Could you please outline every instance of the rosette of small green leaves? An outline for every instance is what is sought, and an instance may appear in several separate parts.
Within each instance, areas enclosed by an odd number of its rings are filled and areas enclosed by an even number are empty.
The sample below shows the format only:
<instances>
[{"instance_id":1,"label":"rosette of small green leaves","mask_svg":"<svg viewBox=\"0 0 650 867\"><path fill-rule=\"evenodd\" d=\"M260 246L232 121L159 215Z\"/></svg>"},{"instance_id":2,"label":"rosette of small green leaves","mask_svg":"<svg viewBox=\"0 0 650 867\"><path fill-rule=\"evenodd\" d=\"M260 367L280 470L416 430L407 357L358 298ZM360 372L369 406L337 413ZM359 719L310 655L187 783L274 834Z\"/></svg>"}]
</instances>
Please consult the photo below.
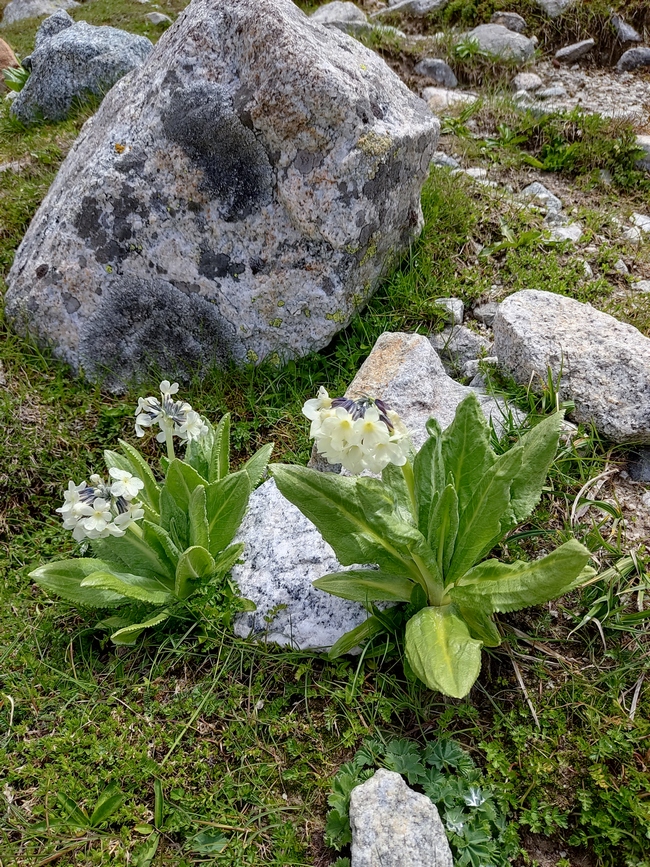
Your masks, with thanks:
<instances>
[{"instance_id":1,"label":"rosette of small green leaves","mask_svg":"<svg viewBox=\"0 0 650 867\"><path fill-rule=\"evenodd\" d=\"M427 424L429 437L413 460L402 467L386 466L381 479L339 476L296 466L274 465L270 469L280 491L316 525L343 566L373 566L326 575L314 582L316 587L343 598L360 602L372 610L372 602L409 603L411 615L405 630L405 656L412 672L431 688L454 697L465 697L480 673L482 646L496 647L502 639L492 615L542 604L579 586L595 573L587 565L591 553L576 540L570 540L540 560L507 564L485 557L504 536L529 516L538 502L558 442L563 413L556 413L542 420L505 453L498 456L490 446L489 428L476 396L472 394L459 405L453 423L443 432L433 418ZM333 645L331 656L341 655L385 630L387 618L376 613Z\"/></svg>"},{"instance_id":2,"label":"rosette of small green leaves","mask_svg":"<svg viewBox=\"0 0 650 867\"><path fill-rule=\"evenodd\" d=\"M120 441L120 452L105 450L105 461L109 471L121 470L143 481L139 505L145 513L134 531L126 532L118 537L92 538L87 542L94 556L53 561L32 571L31 577L44 589L78 605L89 608L120 608L118 614L104 619L97 626L110 630L113 643L133 645L144 630L155 626L172 616L176 606L182 606L187 616L186 601L194 594L223 579L242 554L243 544L232 542L247 507L251 491L262 480L273 444L264 445L238 472L229 472L230 426L229 415L225 415L216 428L203 418L201 436L188 438L185 460L161 458L164 476L160 481L140 452L128 443Z\"/></svg>"}]
</instances>

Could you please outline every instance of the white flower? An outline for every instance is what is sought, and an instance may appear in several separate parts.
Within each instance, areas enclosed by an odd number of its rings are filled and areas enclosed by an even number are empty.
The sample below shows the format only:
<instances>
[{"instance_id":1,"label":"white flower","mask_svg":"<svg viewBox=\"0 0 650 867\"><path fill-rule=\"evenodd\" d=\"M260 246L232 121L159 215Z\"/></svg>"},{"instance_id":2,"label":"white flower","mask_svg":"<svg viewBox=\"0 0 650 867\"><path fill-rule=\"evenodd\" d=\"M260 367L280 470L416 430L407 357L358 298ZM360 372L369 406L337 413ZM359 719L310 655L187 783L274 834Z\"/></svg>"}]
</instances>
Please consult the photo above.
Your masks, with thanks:
<instances>
[{"instance_id":1,"label":"white flower","mask_svg":"<svg viewBox=\"0 0 650 867\"><path fill-rule=\"evenodd\" d=\"M121 470L112 466L109 470L109 475L116 480L111 486L111 494L115 497L123 497L128 500L131 500L138 495L139 491L144 488L144 482L127 471Z\"/></svg>"},{"instance_id":2,"label":"white flower","mask_svg":"<svg viewBox=\"0 0 650 867\"><path fill-rule=\"evenodd\" d=\"M160 384L160 391L163 397L168 397L177 393L179 389L178 383L171 383L167 380L163 380Z\"/></svg>"},{"instance_id":3,"label":"white flower","mask_svg":"<svg viewBox=\"0 0 650 867\"><path fill-rule=\"evenodd\" d=\"M124 531L135 522L142 519L144 517L145 513L140 502L134 502L129 504L129 508L126 511L119 514L114 518L114 525Z\"/></svg>"},{"instance_id":4,"label":"white flower","mask_svg":"<svg viewBox=\"0 0 650 867\"><path fill-rule=\"evenodd\" d=\"M379 444L385 444L388 442L390 435L389 429L384 422L380 420L379 411L371 405L366 411L364 416L358 419L354 424L354 429L359 441L363 443L364 450L370 451Z\"/></svg>"},{"instance_id":5,"label":"white flower","mask_svg":"<svg viewBox=\"0 0 650 867\"><path fill-rule=\"evenodd\" d=\"M201 416L195 411L190 409L187 413L186 419L181 425L177 425L175 432L181 439L185 439L189 442L202 436L208 432L208 428Z\"/></svg>"},{"instance_id":6,"label":"white flower","mask_svg":"<svg viewBox=\"0 0 650 867\"><path fill-rule=\"evenodd\" d=\"M110 504L105 500L101 498L96 498L91 506L86 506L86 513L87 517L83 520L83 526L87 532L95 531L99 532L103 531L112 520L113 516L110 510Z\"/></svg>"},{"instance_id":7,"label":"white flower","mask_svg":"<svg viewBox=\"0 0 650 867\"><path fill-rule=\"evenodd\" d=\"M331 407L332 401L325 388L321 386L319 389L317 397L306 401L302 409L303 414L310 420L313 421L319 417L321 411Z\"/></svg>"},{"instance_id":8,"label":"white flower","mask_svg":"<svg viewBox=\"0 0 650 867\"><path fill-rule=\"evenodd\" d=\"M322 422L320 435L329 439L332 447L335 449L343 449L353 445L358 445L360 441L360 437L355 428L355 421L351 414L343 407L337 407L333 414L329 416Z\"/></svg>"},{"instance_id":9,"label":"white flower","mask_svg":"<svg viewBox=\"0 0 650 867\"><path fill-rule=\"evenodd\" d=\"M75 485L73 481L70 479L67 490L64 493L64 504L55 510L60 513L65 517L67 513L73 512L75 506L81 502L80 493L87 486L85 481L79 485Z\"/></svg>"}]
</instances>

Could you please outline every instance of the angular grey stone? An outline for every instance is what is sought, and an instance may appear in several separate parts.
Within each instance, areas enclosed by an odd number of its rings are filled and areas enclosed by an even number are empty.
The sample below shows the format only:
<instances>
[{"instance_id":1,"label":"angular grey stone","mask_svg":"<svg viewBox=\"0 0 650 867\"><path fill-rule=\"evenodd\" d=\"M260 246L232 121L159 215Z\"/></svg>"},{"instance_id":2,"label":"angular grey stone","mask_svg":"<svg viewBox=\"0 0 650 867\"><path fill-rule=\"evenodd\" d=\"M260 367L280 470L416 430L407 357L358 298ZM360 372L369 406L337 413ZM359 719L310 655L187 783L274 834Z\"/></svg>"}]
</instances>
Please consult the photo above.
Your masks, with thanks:
<instances>
[{"instance_id":1,"label":"angular grey stone","mask_svg":"<svg viewBox=\"0 0 650 867\"><path fill-rule=\"evenodd\" d=\"M520 194L520 197L531 202L535 205L544 208L550 212L558 212L562 210L563 204L561 200L547 189L541 182L533 182L523 189Z\"/></svg>"},{"instance_id":2,"label":"angular grey stone","mask_svg":"<svg viewBox=\"0 0 650 867\"><path fill-rule=\"evenodd\" d=\"M455 88L459 83L452 69L444 60L436 58L425 58L415 66L414 71L417 74L434 80L446 88Z\"/></svg>"},{"instance_id":3,"label":"angular grey stone","mask_svg":"<svg viewBox=\"0 0 650 867\"><path fill-rule=\"evenodd\" d=\"M644 233L650 233L650 216L648 215L637 213L632 213L631 220L634 226L640 229Z\"/></svg>"},{"instance_id":4,"label":"angular grey stone","mask_svg":"<svg viewBox=\"0 0 650 867\"><path fill-rule=\"evenodd\" d=\"M467 38L477 42L481 50L490 55L513 60L522 64L534 54L535 44L532 40L503 26L496 24L483 24L473 29L467 34Z\"/></svg>"},{"instance_id":5,"label":"angular grey stone","mask_svg":"<svg viewBox=\"0 0 650 867\"><path fill-rule=\"evenodd\" d=\"M499 359L495 356L487 356L482 359L472 359L468 360L463 364L462 369L463 376L467 378L472 377L476 378L479 374L479 366L481 362L489 364L497 364ZM470 383L470 387L473 387Z\"/></svg>"},{"instance_id":6,"label":"angular grey stone","mask_svg":"<svg viewBox=\"0 0 650 867\"><path fill-rule=\"evenodd\" d=\"M352 2L345 2L345 0L334 0L320 7L310 16L312 21L329 26L334 26L342 30L346 31L349 24L367 24L367 18L366 14Z\"/></svg>"},{"instance_id":7,"label":"angular grey stone","mask_svg":"<svg viewBox=\"0 0 650 867\"><path fill-rule=\"evenodd\" d=\"M590 52L595 45L595 40L590 38L564 47L555 52L555 59L560 62L571 63L576 62Z\"/></svg>"},{"instance_id":8,"label":"angular grey stone","mask_svg":"<svg viewBox=\"0 0 650 867\"><path fill-rule=\"evenodd\" d=\"M433 867L453 867L453 859L444 828L436 807L429 798L410 789L398 773L379 768L372 778L352 790L350 801L350 822L352 833L351 856L351 867Z\"/></svg>"},{"instance_id":9,"label":"angular grey stone","mask_svg":"<svg viewBox=\"0 0 650 867\"><path fill-rule=\"evenodd\" d=\"M458 404L471 393L472 389L459 383L447 375L440 358L428 339L424 335L385 332L378 339L373 349L346 392L346 397L357 398L367 395L381 398L400 415L409 431L415 448L419 449L427 437L426 422L433 415L444 429L453 421ZM504 404L486 395L479 395L484 414L498 427L504 416Z\"/></svg>"},{"instance_id":10,"label":"angular grey stone","mask_svg":"<svg viewBox=\"0 0 650 867\"><path fill-rule=\"evenodd\" d=\"M394 0L389 6L381 9L373 13L369 16L371 19L398 12L406 13L415 17L422 17L434 11L441 11L447 4L450 0Z\"/></svg>"},{"instance_id":11,"label":"angular grey stone","mask_svg":"<svg viewBox=\"0 0 650 867\"><path fill-rule=\"evenodd\" d=\"M640 449L633 454L628 464L628 472L630 476L634 481L642 483L650 483L650 448L645 447Z\"/></svg>"},{"instance_id":12,"label":"angular grey stone","mask_svg":"<svg viewBox=\"0 0 650 867\"><path fill-rule=\"evenodd\" d=\"M168 23L172 24L172 19L167 15L157 12L147 13L144 17L147 21L153 25L158 25Z\"/></svg>"},{"instance_id":13,"label":"angular grey stone","mask_svg":"<svg viewBox=\"0 0 650 867\"><path fill-rule=\"evenodd\" d=\"M629 274L629 270L626 264L623 259L618 259L612 267L614 271L622 275L626 275Z\"/></svg>"},{"instance_id":14,"label":"angular grey stone","mask_svg":"<svg viewBox=\"0 0 650 867\"><path fill-rule=\"evenodd\" d=\"M461 299L444 297L446 298L438 298L434 300L434 303L445 311L445 318L453 325L462 325L464 310L464 304Z\"/></svg>"},{"instance_id":15,"label":"angular grey stone","mask_svg":"<svg viewBox=\"0 0 650 867\"><path fill-rule=\"evenodd\" d=\"M566 88L562 85L554 85L547 88L542 88L535 93L535 98L541 100L546 100L564 98L567 94Z\"/></svg>"},{"instance_id":16,"label":"angular grey stone","mask_svg":"<svg viewBox=\"0 0 650 867\"><path fill-rule=\"evenodd\" d=\"M432 165L438 167L454 169L460 168L460 163L455 158L448 155L441 151L436 151L432 158Z\"/></svg>"},{"instance_id":17,"label":"angular grey stone","mask_svg":"<svg viewBox=\"0 0 650 867\"><path fill-rule=\"evenodd\" d=\"M643 42L643 37L632 26L627 23L617 14L612 14L610 21L620 41L624 43L627 42Z\"/></svg>"},{"instance_id":18,"label":"angular grey stone","mask_svg":"<svg viewBox=\"0 0 650 867\"><path fill-rule=\"evenodd\" d=\"M533 92L538 90L543 87L543 81L540 76L535 73L518 73L513 80L511 84L513 90L518 91Z\"/></svg>"},{"instance_id":19,"label":"angular grey stone","mask_svg":"<svg viewBox=\"0 0 650 867\"><path fill-rule=\"evenodd\" d=\"M426 101L431 111L435 113L442 111L450 107L461 105L468 105L476 102L477 96L473 94L440 87L428 87L423 89L422 96Z\"/></svg>"},{"instance_id":20,"label":"angular grey stone","mask_svg":"<svg viewBox=\"0 0 650 867\"><path fill-rule=\"evenodd\" d=\"M637 291L646 293L650 293L650 280L637 280L636 282L632 283L631 288Z\"/></svg>"},{"instance_id":21,"label":"angular grey stone","mask_svg":"<svg viewBox=\"0 0 650 867\"><path fill-rule=\"evenodd\" d=\"M577 223L569 223L565 225L551 225L550 232L552 239L559 242L566 241L570 241L573 243L578 243L582 237L583 231L582 227Z\"/></svg>"},{"instance_id":22,"label":"angular grey stone","mask_svg":"<svg viewBox=\"0 0 650 867\"><path fill-rule=\"evenodd\" d=\"M501 366L513 376L518 383L536 385L546 380L549 366L555 379L562 373L560 389L561 398L575 401L574 422L593 422L600 433L616 442L636 441L650 444L650 341L635 328L574 299L538 290L523 290L508 297L501 304L494 322L494 350Z\"/></svg>"},{"instance_id":23,"label":"angular grey stone","mask_svg":"<svg viewBox=\"0 0 650 867\"><path fill-rule=\"evenodd\" d=\"M80 4L74 0L12 0L5 6L2 22L3 25L10 25L25 19L53 15L58 9L68 9L80 6Z\"/></svg>"},{"instance_id":24,"label":"angular grey stone","mask_svg":"<svg viewBox=\"0 0 650 867\"><path fill-rule=\"evenodd\" d=\"M268 641L304 650L322 650L330 648L340 637L366 620L368 615L362 605L335 597L313 587L312 582L327 573L344 570L316 527L291 503L279 492L273 479L269 479L252 493L248 509L234 541L244 543L243 563L233 566L232 576L242 595L256 604L257 611L242 613L235 618L235 633L242 637L258 637Z\"/></svg>"},{"instance_id":25,"label":"angular grey stone","mask_svg":"<svg viewBox=\"0 0 650 867\"><path fill-rule=\"evenodd\" d=\"M76 141L19 248L8 280L7 317L77 369L87 323L112 304L120 311L118 292L146 279L159 286L167 304L172 286L183 296L199 299L214 310L200 355L217 360L225 353L240 363L268 357L298 357L325 346L369 298L394 257L419 234L422 224L420 194L438 138L439 124L419 98L409 90L376 53L335 29L315 24L289 0L194 0L154 49L146 65L116 85ZM165 330L140 347L141 376L148 356L158 352ZM95 346L95 367L110 369L114 359ZM105 290L109 274L121 278L109 294ZM77 25L49 39L48 44L71 33ZM175 310L163 307L172 323Z\"/></svg>"},{"instance_id":26,"label":"angular grey stone","mask_svg":"<svg viewBox=\"0 0 650 867\"><path fill-rule=\"evenodd\" d=\"M492 342L468 328L461 325L456 325L446 328L442 331L430 335L429 340L436 351L444 361L451 362L455 368L461 369L466 362L489 354L492 347Z\"/></svg>"},{"instance_id":27,"label":"angular grey stone","mask_svg":"<svg viewBox=\"0 0 650 867\"><path fill-rule=\"evenodd\" d=\"M63 10L41 24L36 39L36 46L30 57L31 75L11 105L11 113L25 123L32 122L41 116L49 120L62 120L69 114L76 99L84 98L91 94L101 96L130 71L142 65L154 46L149 40L112 27L95 27L84 22L74 23Z\"/></svg>"},{"instance_id":28,"label":"angular grey stone","mask_svg":"<svg viewBox=\"0 0 650 867\"><path fill-rule=\"evenodd\" d=\"M621 57L616 66L617 71L630 71L641 67L650 65L650 47L638 47L627 50Z\"/></svg>"},{"instance_id":29,"label":"angular grey stone","mask_svg":"<svg viewBox=\"0 0 650 867\"><path fill-rule=\"evenodd\" d=\"M498 302L486 302L476 306L472 310L472 314L473 318L489 327L492 326L499 305Z\"/></svg>"},{"instance_id":30,"label":"angular grey stone","mask_svg":"<svg viewBox=\"0 0 650 867\"><path fill-rule=\"evenodd\" d=\"M636 164L639 169L643 170L650 171L650 135L638 135L636 141L637 147L643 151L644 155L640 157Z\"/></svg>"},{"instance_id":31,"label":"angular grey stone","mask_svg":"<svg viewBox=\"0 0 650 867\"><path fill-rule=\"evenodd\" d=\"M492 16L489 23L501 25L514 32L522 34L526 31L527 24L524 18L517 13L501 11L496 11Z\"/></svg>"},{"instance_id":32,"label":"angular grey stone","mask_svg":"<svg viewBox=\"0 0 650 867\"><path fill-rule=\"evenodd\" d=\"M537 5L541 7L549 17L554 18L558 17L570 8L577 0L536 0Z\"/></svg>"}]
</instances>

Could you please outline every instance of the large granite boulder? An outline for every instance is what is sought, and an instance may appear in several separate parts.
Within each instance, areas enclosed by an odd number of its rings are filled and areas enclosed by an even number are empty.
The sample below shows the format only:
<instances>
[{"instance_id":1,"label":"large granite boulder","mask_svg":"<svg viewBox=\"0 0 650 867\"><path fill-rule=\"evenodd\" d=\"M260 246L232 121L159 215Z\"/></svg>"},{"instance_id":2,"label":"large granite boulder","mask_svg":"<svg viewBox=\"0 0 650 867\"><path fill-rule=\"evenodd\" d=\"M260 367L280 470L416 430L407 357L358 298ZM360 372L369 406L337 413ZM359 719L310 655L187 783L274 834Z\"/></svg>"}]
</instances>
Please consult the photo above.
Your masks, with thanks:
<instances>
[{"instance_id":1,"label":"large granite boulder","mask_svg":"<svg viewBox=\"0 0 650 867\"><path fill-rule=\"evenodd\" d=\"M28 123L42 117L48 120L62 120L69 114L76 101L92 95L101 96L130 71L142 65L154 46L148 39L108 26L96 27L83 22L75 23L65 10L60 10L41 24L36 36L35 49L26 62L32 71L25 85L13 101L11 111L21 122Z\"/></svg>"},{"instance_id":2,"label":"large granite boulder","mask_svg":"<svg viewBox=\"0 0 650 867\"><path fill-rule=\"evenodd\" d=\"M500 24L484 24L476 27L467 34L466 38L475 41L485 54L522 63L528 60L533 56L535 49L535 42L531 39Z\"/></svg>"},{"instance_id":3,"label":"large granite boulder","mask_svg":"<svg viewBox=\"0 0 650 867\"><path fill-rule=\"evenodd\" d=\"M351 856L351 867L433 867L453 867L453 857L437 808L427 796L413 791L398 773L379 768L370 779L352 790L350 801L350 824L352 833Z\"/></svg>"},{"instance_id":4,"label":"large granite boulder","mask_svg":"<svg viewBox=\"0 0 650 867\"><path fill-rule=\"evenodd\" d=\"M499 305L494 322L494 351L504 369L521 385L541 386L550 368L556 381L561 372L561 397L575 402L574 421L593 422L599 432L615 442L634 441L650 444L650 340L633 327L574 299L539 290L523 290L508 297Z\"/></svg>"},{"instance_id":5,"label":"large granite boulder","mask_svg":"<svg viewBox=\"0 0 650 867\"><path fill-rule=\"evenodd\" d=\"M54 14L60 9L68 9L76 7L80 5L76 0L11 0L5 7L2 19L2 25L10 25L15 23L24 19L41 17Z\"/></svg>"},{"instance_id":6,"label":"large granite boulder","mask_svg":"<svg viewBox=\"0 0 650 867\"><path fill-rule=\"evenodd\" d=\"M194 0L157 44L144 66L116 84L82 131L19 248L8 279L7 316L18 329L53 347L54 353L91 378L107 377L111 388L141 374L148 363L163 367L170 376L188 375L228 356L241 363L270 356L295 357L323 347L366 301L398 251L405 249L421 230L420 193L438 137L439 124L426 107L374 53L338 30L314 23L289 0ZM188 342L194 349L188 358L183 351ZM179 323L177 309L188 312Z\"/></svg>"}]
</instances>

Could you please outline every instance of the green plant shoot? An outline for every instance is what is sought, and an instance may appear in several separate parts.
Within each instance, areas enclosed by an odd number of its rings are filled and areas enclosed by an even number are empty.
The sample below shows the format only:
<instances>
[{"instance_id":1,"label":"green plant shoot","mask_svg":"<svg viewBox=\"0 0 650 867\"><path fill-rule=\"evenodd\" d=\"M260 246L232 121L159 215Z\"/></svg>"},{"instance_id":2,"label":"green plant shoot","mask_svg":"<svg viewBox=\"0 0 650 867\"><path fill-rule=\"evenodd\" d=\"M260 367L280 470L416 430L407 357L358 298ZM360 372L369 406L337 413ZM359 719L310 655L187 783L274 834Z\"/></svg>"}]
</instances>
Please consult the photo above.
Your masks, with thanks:
<instances>
[{"instance_id":1,"label":"green plant shoot","mask_svg":"<svg viewBox=\"0 0 650 867\"><path fill-rule=\"evenodd\" d=\"M540 500L542 488L558 444L562 412L545 418L501 456L490 447L489 428L475 394L468 396L458 407L454 421L444 432L433 418L427 423L428 438L413 460L385 462L381 478L347 477L295 466L274 465L269 468L281 492L316 525L343 565L360 567L320 577L314 585L332 594L370 606L374 602L408 603L416 610L406 624L405 651L409 667L428 687L457 698L466 696L481 671L481 648L498 646L502 639L492 615L545 603L586 582L595 572L587 566L590 551L573 539L537 561L505 564L495 559L485 559L494 546L529 515ZM383 631L382 619L375 613L353 632L341 638L331 650L332 657L349 651L361 641ZM341 431L328 419L311 424L320 452L332 453L331 440L340 443ZM364 451L364 443L349 441L346 448ZM334 411L328 407L319 410L324 417ZM345 421L338 406L335 410L342 425Z\"/></svg>"}]
</instances>

